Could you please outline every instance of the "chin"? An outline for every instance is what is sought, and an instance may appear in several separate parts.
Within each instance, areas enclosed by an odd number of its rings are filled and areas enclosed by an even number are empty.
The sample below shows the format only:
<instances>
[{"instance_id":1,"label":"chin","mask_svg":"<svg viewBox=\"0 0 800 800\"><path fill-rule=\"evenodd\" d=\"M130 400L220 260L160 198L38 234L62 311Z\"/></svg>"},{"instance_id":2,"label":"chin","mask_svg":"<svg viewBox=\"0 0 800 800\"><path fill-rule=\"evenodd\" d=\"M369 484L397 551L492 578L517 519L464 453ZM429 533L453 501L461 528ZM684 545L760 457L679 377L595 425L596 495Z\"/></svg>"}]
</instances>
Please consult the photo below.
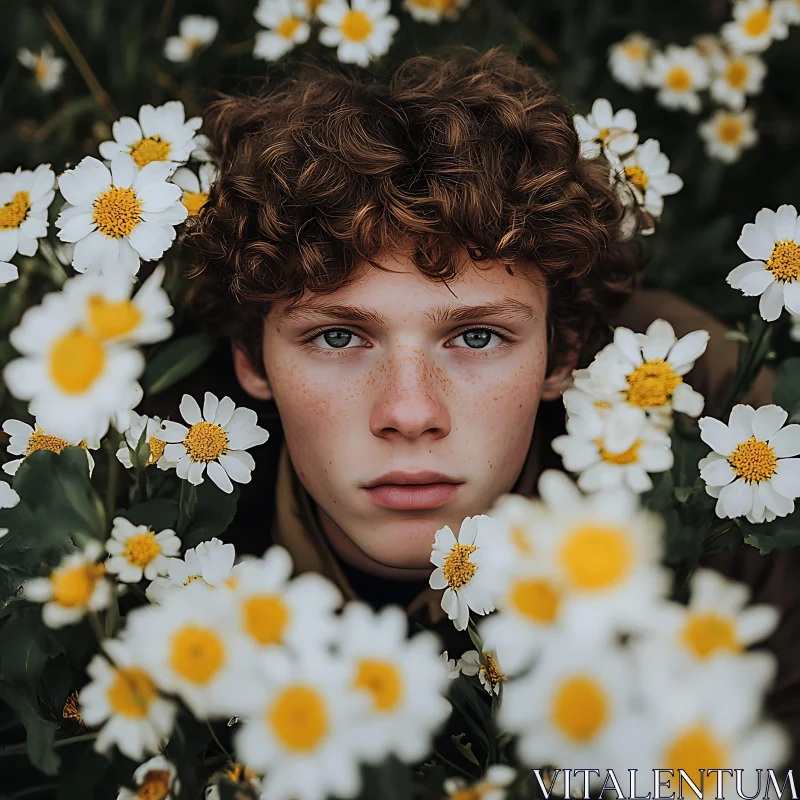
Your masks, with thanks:
<instances>
[{"instance_id":1,"label":"chin","mask_svg":"<svg viewBox=\"0 0 800 800\"><path fill-rule=\"evenodd\" d=\"M433 568L430 559L436 532L448 523L447 519L398 520L384 525L375 525L375 531L366 541L360 542L356 541L361 550L373 560L387 567L420 570Z\"/></svg>"}]
</instances>

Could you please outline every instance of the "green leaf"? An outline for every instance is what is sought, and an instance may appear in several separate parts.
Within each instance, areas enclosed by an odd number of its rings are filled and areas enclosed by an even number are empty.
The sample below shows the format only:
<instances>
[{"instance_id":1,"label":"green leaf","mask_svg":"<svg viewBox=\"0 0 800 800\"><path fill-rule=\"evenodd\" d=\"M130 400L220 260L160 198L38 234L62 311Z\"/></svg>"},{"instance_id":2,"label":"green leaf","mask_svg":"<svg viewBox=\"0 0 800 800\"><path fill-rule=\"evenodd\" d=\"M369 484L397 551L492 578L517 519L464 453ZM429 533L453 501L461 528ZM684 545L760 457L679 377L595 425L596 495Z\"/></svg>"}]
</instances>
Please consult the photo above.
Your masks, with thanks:
<instances>
[{"instance_id":1,"label":"green leaf","mask_svg":"<svg viewBox=\"0 0 800 800\"><path fill-rule=\"evenodd\" d=\"M25 686L35 692L43 670L47 662L48 639L42 625L40 607L27 606L22 608L5 622L0 629L0 672L4 680L15 686Z\"/></svg>"},{"instance_id":2,"label":"green leaf","mask_svg":"<svg viewBox=\"0 0 800 800\"><path fill-rule=\"evenodd\" d=\"M126 517L133 525L146 525L151 529L157 531L169 528L173 529L177 523L179 507L177 501L160 498L142 503L120 512L120 516Z\"/></svg>"},{"instance_id":3,"label":"green leaf","mask_svg":"<svg viewBox=\"0 0 800 800\"><path fill-rule=\"evenodd\" d=\"M362 771L362 791L360 796L366 800L377 798L381 800L412 800L412 787L410 769L395 758L391 757L378 766L365 766Z\"/></svg>"},{"instance_id":4,"label":"green leaf","mask_svg":"<svg viewBox=\"0 0 800 800\"><path fill-rule=\"evenodd\" d=\"M451 741L460 753L476 766L480 767L481 765L477 758L473 752L471 743L467 743L465 744L461 741L465 735L463 732L457 735L451 735Z\"/></svg>"},{"instance_id":5,"label":"green leaf","mask_svg":"<svg viewBox=\"0 0 800 800\"><path fill-rule=\"evenodd\" d=\"M229 527L235 515L240 491L238 487L234 487L234 491L230 494L225 493L207 479L196 487L196 501L191 511L189 524L181 536L182 545L186 548L194 547L199 543L220 535Z\"/></svg>"},{"instance_id":6,"label":"green leaf","mask_svg":"<svg viewBox=\"0 0 800 800\"><path fill-rule=\"evenodd\" d=\"M27 750L30 763L46 775L56 775L59 769L60 759L54 747L55 734L59 727L56 723L45 720L32 705L27 693L18 691L6 684L0 684L0 697L16 714L25 727L27 736Z\"/></svg>"},{"instance_id":7,"label":"green leaf","mask_svg":"<svg viewBox=\"0 0 800 800\"><path fill-rule=\"evenodd\" d=\"M152 395L163 391L190 374L205 362L214 350L216 340L208 334L201 333L172 340L150 361L145 370L142 383L146 393Z\"/></svg>"},{"instance_id":8,"label":"green leaf","mask_svg":"<svg viewBox=\"0 0 800 800\"><path fill-rule=\"evenodd\" d=\"M753 524L742 522L745 528L744 539L746 543L758 548L760 553L764 555L771 553L773 550L800 546L800 508L790 515L777 519L771 523Z\"/></svg>"}]
</instances>

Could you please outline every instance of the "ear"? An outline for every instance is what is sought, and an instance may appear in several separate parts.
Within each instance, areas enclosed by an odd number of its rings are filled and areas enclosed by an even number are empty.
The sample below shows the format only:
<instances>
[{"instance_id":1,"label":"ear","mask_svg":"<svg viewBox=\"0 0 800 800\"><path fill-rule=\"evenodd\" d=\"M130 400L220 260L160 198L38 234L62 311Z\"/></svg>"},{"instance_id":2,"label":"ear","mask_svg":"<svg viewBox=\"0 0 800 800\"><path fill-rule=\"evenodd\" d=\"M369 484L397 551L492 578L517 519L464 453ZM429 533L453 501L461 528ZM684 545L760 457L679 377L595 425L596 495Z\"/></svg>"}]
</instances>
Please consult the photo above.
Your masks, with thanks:
<instances>
[{"instance_id":1,"label":"ear","mask_svg":"<svg viewBox=\"0 0 800 800\"><path fill-rule=\"evenodd\" d=\"M567 351L560 354L559 358L543 381L540 397L542 401L550 401L555 400L561 396L567 387L573 371L577 366L580 350L580 344L576 340L574 345Z\"/></svg>"},{"instance_id":2,"label":"ear","mask_svg":"<svg viewBox=\"0 0 800 800\"><path fill-rule=\"evenodd\" d=\"M235 372L238 380L244 391L252 397L259 400L273 400L273 395L268 380L262 371L256 370L246 352L236 343L232 343L232 352Z\"/></svg>"}]
</instances>

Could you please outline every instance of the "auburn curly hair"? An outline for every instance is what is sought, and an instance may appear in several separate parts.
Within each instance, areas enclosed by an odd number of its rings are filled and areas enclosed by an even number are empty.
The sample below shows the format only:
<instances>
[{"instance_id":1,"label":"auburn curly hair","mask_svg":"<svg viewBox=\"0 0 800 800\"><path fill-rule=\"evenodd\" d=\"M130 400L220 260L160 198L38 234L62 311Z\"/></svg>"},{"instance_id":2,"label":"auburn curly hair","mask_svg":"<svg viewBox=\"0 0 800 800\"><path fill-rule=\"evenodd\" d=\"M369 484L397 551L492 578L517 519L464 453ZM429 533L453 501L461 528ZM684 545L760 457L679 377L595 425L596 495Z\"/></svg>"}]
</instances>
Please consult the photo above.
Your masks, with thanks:
<instances>
[{"instance_id":1,"label":"auburn curly hair","mask_svg":"<svg viewBox=\"0 0 800 800\"><path fill-rule=\"evenodd\" d=\"M500 259L510 272L535 266L548 283L550 365L579 341L586 344L605 324L605 317L631 289L641 258L621 233L622 207L610 183L608 165L581 160L571 107L537 72L500 47L479 55L473 48L461 47L436 56L413 56L400 65L387 82L312 63L254 94L220 96L208 109L204 121L220 171L200 216L186 235L194 254L189 305L217 330L241 344L259 370L263 318L274 300L298 301L305 292L327 293L350 282L358 265L369 263L386 250L411 245L413 262L428 279L446 282L482 259Z\"/></svg>"}]
</instances>

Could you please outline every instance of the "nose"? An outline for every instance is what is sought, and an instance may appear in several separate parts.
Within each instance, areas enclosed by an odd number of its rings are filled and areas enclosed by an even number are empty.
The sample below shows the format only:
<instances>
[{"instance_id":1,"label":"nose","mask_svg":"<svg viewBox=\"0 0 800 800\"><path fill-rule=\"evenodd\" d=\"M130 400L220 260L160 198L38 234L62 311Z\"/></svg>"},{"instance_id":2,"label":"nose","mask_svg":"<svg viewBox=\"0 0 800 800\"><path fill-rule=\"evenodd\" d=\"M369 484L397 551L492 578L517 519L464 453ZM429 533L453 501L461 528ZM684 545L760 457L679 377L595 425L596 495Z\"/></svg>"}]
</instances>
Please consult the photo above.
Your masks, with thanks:
<instances>
[{"instance_id":1,"label":"nose","mask_svg":"<svg viewBox=\"0 0 800 800\"><path fill-rule=\"evenodd\" d=\"M445 396L445 390L449 382L445 373L421 349L399 344L380 367L378 393L370 418L370 431L377 437L412 441L424 436L434 439L442 438L450 434L451 422Z\"/></svg>"}]
</instances>

